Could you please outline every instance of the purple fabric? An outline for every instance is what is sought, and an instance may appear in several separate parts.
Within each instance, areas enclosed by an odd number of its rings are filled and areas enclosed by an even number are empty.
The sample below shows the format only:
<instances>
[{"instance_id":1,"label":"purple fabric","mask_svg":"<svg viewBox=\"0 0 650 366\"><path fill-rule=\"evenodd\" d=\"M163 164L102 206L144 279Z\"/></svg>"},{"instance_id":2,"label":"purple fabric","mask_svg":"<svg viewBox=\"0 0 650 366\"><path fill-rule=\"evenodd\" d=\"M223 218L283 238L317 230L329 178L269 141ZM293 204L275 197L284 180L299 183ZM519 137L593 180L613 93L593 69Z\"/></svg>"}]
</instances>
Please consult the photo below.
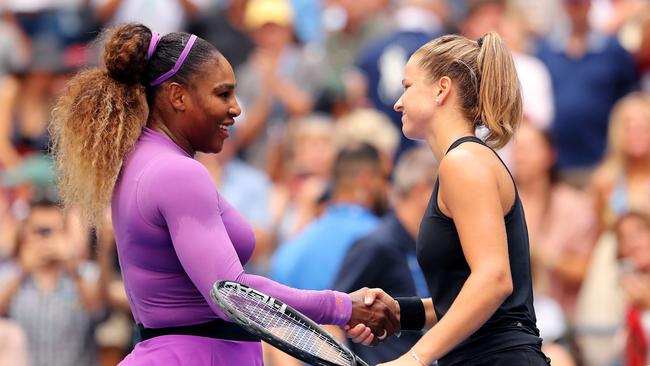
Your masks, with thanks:
<instances>
[{"instance_id":1,"label":"purple fabric","mask_svg":"<svg viewBox=\"0 0 650 366\"><path fill-rule=\"evenodd\" d=\"M166 327L202 323L217 318L228 319L210 300L210 289L215 281L225 279L237 281L269 294L294 307L318 323L341 325L348 323L351 313L351 300L348 295L333 291L309 291L290 288L263 277L244 273L242 266L252 255L255 239L252 229L242 216L219 195L206 169L172 141L158 132L145 128L134 149L126 159L114 191L112 202L112 218L116 236L119 259L128 299L136 322L150 328ZM157 350L162 348L152 346L143 351L144 344L158 344L166 336L152 339L139 345L125 361L125 365L145 365L147 360L156 359ZM246 349L252 360L260 356L259 344L255 342L225 342L243 344L236 346ZM230 361L227 363L205 363L205 365L232 365L241 363ZM222 341L210 343L218 349ZM229 352L229 347L223 346L223 352ZM197 337L178 336L192 339Z\"/></svg>"},{"instance_id":2,"label":"purple fabric","mask_svg":"<svg viewBox=\"0 0 650 366\"><path fill-rule=\"evenodd\" d=\"M147 54L146 60L150 60L153 55L156 49L161 37L160 38L160 33L156 32L152 32L152 34L148 49Z\"/></svg>"},{"instance_id":3,"label":"purple fabric","mask_svg":"<svg viewBox=\"0 0 650 366\"><path fill-rule=\"evenodd\" d=\"M133 350L118 366L160 366L219 365L263 366L261 342L238 342L191 336L168 335L154 338L138 343Z\"/></svg>"},{"instance_id":4,"label":"purple fabric","mask_svg":"<svg viewBox=\"0 0 650 366\"><path fill-rule=\"evenodd\" d=\"M182 66L190 51L193 45L197 38L197 35L191 35L188 41L176 62L172 69L168 71L150 83L151 86L155 86L160 84L168 79L178 72Z\"/></svg>"}]
</instances>

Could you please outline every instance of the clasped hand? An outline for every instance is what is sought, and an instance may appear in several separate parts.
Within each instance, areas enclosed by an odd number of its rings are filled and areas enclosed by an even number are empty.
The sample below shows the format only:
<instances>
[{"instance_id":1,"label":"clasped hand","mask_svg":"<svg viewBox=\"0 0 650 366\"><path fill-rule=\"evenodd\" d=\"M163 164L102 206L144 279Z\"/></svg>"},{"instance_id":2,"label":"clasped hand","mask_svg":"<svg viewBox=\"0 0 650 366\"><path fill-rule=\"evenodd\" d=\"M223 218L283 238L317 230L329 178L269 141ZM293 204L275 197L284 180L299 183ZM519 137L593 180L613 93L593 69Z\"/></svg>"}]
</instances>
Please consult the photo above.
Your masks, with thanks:
<instances>
[{"instance_id":1,"label":"clasped hand","mask_svg":"<svg viewBox=\"0 0 650 366\"><path fill-rule=\"evenodd\" d=\"M365 345L374 345L388 337L400 332L400 311L399 304L390 296L380 289L373 289L363 288L350 294L352 301L352 313L350 321L345 327L346 332L348 337L352 339L355 343L361 343Z\"/></svg>"}]
</instances>

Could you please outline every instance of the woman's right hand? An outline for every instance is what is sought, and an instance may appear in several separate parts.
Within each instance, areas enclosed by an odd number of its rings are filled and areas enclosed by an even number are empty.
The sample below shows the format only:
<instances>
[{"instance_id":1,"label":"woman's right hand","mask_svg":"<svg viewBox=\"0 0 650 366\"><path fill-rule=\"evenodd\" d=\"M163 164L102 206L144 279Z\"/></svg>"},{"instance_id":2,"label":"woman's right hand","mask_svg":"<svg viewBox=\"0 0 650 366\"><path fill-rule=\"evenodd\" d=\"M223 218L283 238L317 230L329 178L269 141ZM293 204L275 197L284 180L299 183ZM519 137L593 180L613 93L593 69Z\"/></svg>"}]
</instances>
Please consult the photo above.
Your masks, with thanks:
<instances>
[{"instance_id":1,"label":"woman's right hand","mask_svg":"<svg viewBox=\"0 0 650 366\"><path fill-rule=\"evenodd\" d=\"M350 294L352 301L352 315L350 321L346 327L349 336L357 343L362 343L366 345L373 345L386 338L400 332L400 311L398 303L381 289L373 289L363 288Z\"/></svg>"}]
</instances>

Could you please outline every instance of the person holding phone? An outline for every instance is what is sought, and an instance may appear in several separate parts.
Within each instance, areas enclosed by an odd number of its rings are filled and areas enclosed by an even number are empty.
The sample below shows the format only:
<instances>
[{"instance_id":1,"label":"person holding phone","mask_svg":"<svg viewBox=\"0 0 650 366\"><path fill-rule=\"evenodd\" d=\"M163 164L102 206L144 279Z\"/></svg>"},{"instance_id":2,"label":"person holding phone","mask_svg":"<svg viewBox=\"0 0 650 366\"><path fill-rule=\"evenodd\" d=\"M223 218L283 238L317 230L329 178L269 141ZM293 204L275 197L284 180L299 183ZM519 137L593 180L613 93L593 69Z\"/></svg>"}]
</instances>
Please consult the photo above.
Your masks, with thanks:
<instances>
[{"instance_id":1,"label":"person holding phone","mask_svg":"<svg viewBox=\"0 0 650 366\"><path fill-rule=\"evenodd\" d=\"M94 365L98 363L97 345L91 335L105 314L104 300L101 294L99 269L94 263L83 260L82 256L71 242L71 236L67 229L67 220L58 204L45 200L32 202L28 215L20 224L14 259L0 266L0 314L18 323L25 331L30 365L68 365L73 366Z\"/></svg>"}]
</instances>

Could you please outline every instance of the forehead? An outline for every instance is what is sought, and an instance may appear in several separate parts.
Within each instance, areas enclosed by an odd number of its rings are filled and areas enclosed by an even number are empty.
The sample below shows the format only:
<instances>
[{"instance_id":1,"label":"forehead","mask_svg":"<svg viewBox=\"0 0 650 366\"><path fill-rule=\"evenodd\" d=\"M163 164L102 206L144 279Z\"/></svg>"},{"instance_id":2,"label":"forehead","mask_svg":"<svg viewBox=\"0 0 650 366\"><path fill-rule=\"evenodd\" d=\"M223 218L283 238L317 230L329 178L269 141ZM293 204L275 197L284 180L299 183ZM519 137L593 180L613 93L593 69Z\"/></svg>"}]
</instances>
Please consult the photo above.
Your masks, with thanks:
<instances>
[{"instance_id":1,"label":"forehead","mask_svg":"<svg viewBox=\"0 0 650 366\"><path fill-rule=\"evenodd\" d=\"M213 59L203 64L201 68L201 72L196 76L194 82L199 85L203 84L211 86L216 84L225 83L229 83L234 84L235 78L234 72L229 62L220 54L215 53L215 55Z\"/></svg>"},{"instance_id":2,"label":"forehead","mask_svg":"<svg viewBox=\"0 0 650 366\"><path fill-rule=\"evenodd\" d=\"M410 57L405 67L404 74L405 79L417 79L422 78L426 76L426 74L420 64L421 59L422 58L415 54Z\"/></svg>"},{"instance_id":3,"label":"forehead","mask_svg":"<svg viewBox=\"0 0 650 366\"><path fill-rule=\"evenodd\" d=\"M63 213L60 208L56 207L34 207L28 217L27 224L40 224L46 222L49 224L57 223L55 224L63 224L64 218Z\"/></svg>"}]
</instances>

